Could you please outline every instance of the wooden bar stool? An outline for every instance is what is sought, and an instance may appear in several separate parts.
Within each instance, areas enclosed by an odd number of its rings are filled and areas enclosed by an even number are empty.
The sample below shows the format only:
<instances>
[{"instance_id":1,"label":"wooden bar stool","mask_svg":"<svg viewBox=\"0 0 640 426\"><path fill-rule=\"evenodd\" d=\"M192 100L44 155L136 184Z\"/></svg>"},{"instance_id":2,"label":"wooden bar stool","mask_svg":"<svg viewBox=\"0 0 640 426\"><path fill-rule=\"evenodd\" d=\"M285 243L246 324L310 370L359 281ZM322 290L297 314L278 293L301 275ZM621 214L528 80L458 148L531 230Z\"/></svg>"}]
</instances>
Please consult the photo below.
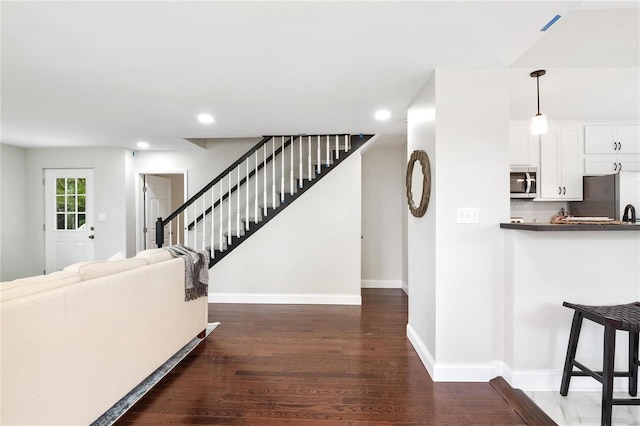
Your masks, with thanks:
<instances>
[{"instance_id":1,"label":"wooden bar stool","mask_svg":"<svg viewBox=\"0 0 640 426\"><path fill-rule=\"evenodd\" d=\"M563 302L564 306L575 310L572 323L560 390L561 395L566 396L568 392L571 376L590 376L602 383L602 392L601 425L611 425L613 405L640 405L640 399L629 398L623 399L613 399L613 377L629 377L629 395L636 396L638 384L638 349L640 326L640 302L609 306L588 306ZM583 318L588 319L604 326L604 351L602 371L594 371L575 360L576 351ZM629 332L629 354L628 371L618 373L614 369L615 347L615 337L617 329ZM580 371L574 371L575 366Z\"/></svg>"}]
</instances>

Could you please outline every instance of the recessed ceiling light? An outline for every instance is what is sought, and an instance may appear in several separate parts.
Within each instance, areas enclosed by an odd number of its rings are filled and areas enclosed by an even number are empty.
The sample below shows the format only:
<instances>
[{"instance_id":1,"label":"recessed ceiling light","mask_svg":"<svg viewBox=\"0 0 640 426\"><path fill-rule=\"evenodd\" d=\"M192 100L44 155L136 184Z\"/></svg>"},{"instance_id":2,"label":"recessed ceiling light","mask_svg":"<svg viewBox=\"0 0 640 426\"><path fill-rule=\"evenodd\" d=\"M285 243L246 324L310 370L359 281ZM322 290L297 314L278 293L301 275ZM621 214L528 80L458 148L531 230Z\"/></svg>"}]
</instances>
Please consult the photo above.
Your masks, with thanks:
<instances>
[{"instance_id":1,"label":"recessed ceiling light","mask_svg":"<svg viewBox=\"0 0 640 426\"><path fill-rule=\"evenodd\" d=\"M142 149L146 149L149 148L149 143L144 141L141 141L137 142L137 147Z\"/></svg>"},{"instance_id":2,"label":"recessed ceiling light","mask_svg":"<svg viewBox=\"0 0 640 426\"><path fill-rule=\"evenodd\" d=\"M390 111L386 110L380 110L375 113L375 118L378 120L385 120L389 119L391 115Z\"/></svg>"},{"instance_id":3,"label":"recessed ceiling light","mask_svg":"<svg viewBox=\"0 0 640 426\"><path fill-rule=\"evenodd\" d=\"M207 114L201 114L197 116L198 121L202 123L209 124L214 122L214 118L211 115Z\"/></svg>"}]
</instances>

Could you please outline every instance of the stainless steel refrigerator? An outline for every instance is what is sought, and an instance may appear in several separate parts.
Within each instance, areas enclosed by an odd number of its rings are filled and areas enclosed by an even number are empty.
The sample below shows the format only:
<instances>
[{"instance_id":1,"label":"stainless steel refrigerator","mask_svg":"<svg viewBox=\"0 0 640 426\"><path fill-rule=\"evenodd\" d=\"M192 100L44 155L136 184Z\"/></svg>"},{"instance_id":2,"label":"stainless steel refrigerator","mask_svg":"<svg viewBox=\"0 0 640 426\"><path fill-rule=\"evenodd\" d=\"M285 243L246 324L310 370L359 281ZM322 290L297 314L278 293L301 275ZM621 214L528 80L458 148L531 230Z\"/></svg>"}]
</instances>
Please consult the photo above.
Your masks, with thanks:
<instances>
[{"instance_id":1,"label":"stainless steel refrigerator","mask_svg":"<svg viewBox=\"0 0 640 426\"><path fill-rule=\"evenodd\" d=\"M583 201L579 202L570 202L568 206L569 212L572 216L589 217L607 217L621 221L625 207L630 204L640 213L640 171L622 171L614 175L586 176L583 177Z\"/></svg>"}]
</instances>

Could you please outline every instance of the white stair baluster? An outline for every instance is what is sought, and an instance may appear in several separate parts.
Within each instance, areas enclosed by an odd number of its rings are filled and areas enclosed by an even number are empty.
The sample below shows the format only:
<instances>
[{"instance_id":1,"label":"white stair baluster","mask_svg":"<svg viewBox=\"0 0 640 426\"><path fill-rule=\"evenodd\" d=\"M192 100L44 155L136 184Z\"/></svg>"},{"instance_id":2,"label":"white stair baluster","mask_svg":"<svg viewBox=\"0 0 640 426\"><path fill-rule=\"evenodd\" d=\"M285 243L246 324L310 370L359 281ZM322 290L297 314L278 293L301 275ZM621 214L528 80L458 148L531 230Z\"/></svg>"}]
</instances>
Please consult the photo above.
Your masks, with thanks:
<instances>
[{"instance_id":1,"label":"white stair baluster","mask_svg":"<svg viewBox=\"0 0 640 426\"><path fill-rule=\"evenodd\" d=\"M272 166L272 203L275 208L276 202L276 179L275 158L275 138L276 137L272 138L272 160L271 158Z\"/></svg>"},{"instance_id":2,"label":"white stair baluster","mask_svg":"<svg viewBox=\"0 0 640 426\"><path fill-rule=\"evenodd\" d=\"M179 213L176 217L177 224L176 227L176 233L177 231L176 240L176 244L180 245L180 215Z\"/></svg>"},{"instance_id":3,"label":"white stair baluster","mask_svg":"<svg viewBox=\"0 0 640 426\"><path fill-rule=\"evenodd\" d=\"M329 167L330 149L330 137L331 136L327 135L326 144L326 167Z\"/></svg>"},{"instance_id":4,"label":"white stair baluster","mask_svg":"<svg viewBox=\"0 0 640 426\"><path fill-rule=\"evenodd\" d=\"M240 238L240 165L238 165L237 170L237 178L236 205L236 236Z\"/></svg>"},{"instance_id":5,"label":"white stair baluster","mask_svg":"<svg viewBox=\"0 0 640 426\"><path fill-rule=\"evenodd\" d=\"M298 187L302 189L303 181L303 164L302 159L303 141L302 136L300 136L299 141L299 170Z\"/></svg>"},{"instance_id":6,"label":"white stair baluster","mask_svg":"<svg viewBox=\"0 0 640 426\"><path fill-rule=\"evenodd\" d=\"M186 207L184 211L184 222L183 226L184 230L184 245L188 247L189 247L189 233L188 229L189 217L188 211L189 213L189 207Z\"/></svg>"},{"instance_id":7,"label":"white stair baluster","mask_svg":"<svg viewBox=\"0 0 640 426\"><path fill-rule=\"evenodd\" d=\"M257 224L258 208L258 154L259 150L255 150L255 165L254 174L255 192L254 196L255 200L254 209L254 214L256 222Z\"/></svg>"},{"instance_id":8,"label":"white stair baluster","mask_svg":"<svg viewBox=\"0 0 640 426\"><path fill-rule=\"evenodd\" d=\"M249 230L250 223L249 216L249 158L247 158L246 167L246 178L245 185L246 205L245 210L246 214L245 223L245 230Z\"/></svg>"},{"instance_id":9,"label":"white stair baluster","mask_svg":"<svg viewBox=\"0 0 640 426\"><path fill-rule=\"evenodd\" d=\"M293 136L291 137L290 150L290 195L293 195L294 191L294 141L295 141Z\"/></svg>"},{"instance_id":10,"label":"white stair baluster","mask_svg":"<svg viewBox=\"0 0 640 426\"><path fill-rule=\"evenodd\" d=\"M220 194L219 201L219 241L220 251L223 251L223 210L222 206L223 192L223 181L221 178L220 182L220 186L219 193Z\"/></svg>"},{"instance_id":11,"label":"white stair baluster","mask_svg":"<svg viewBox=\"0 0 640 426\"><path fill-rule=\"evenodd\" d=\"M336 159L339 159L339 137L337 134L335 137L335 149Z\"/></svg>"},{"instance_id":12,"label":"white stair baluster","mask_svg":"<svg viewBox=\"0 0 640 426\"><path fill-rule=\"evenodd\" d=\"M232 236L231 225L231 173L232 175L231 171L228 175L228 196L227 200L228 208L227 229L227 244L230 245L231 243Z\"/></svg>"},{"instance_id":13,"label":"white stair baluster","mask_svg":"<svg viewBox=\"0 0 640 426\"><path fill-rule=\"evenodd\" d=\"M284 136L281 136L281 150L280 154L281 162L281 202L284 202L285 192L285 187L284 166L285 159L284 152Z\"/></svg>"},{"instance_id":14,"label":"white stair baluster","mask_svg":"<svg viewBox=\"0 0 640 426\"><path fill-rule=\"evenodd\" d=\"M215 233L216 225L216 212L215 208L216 204L216 187L214 184L211 188L211 257L213 260L216 256L216 245L215 247L216 239Z\"/></svg>"},{"instance_id":15,"label":"white stair baluster","mask_svg":"<svg viewBox=\"0 0 640 426\"><path fill-rule=\"evenodd\" d=\"M317 165L316 169L317 173L321 173L321 138L319 134L317 137Z\"/></svg>"},{"instance_id":16,"label":"white stair baluster","mask_svg":"<svg viewBox=\"0 0 640 426\"><path fill-rule=\"evenodd\" d=\"M267 174L266 159L267 153L266 148L267 150L267 144L266 142L263 146L263 213L266 217L267 213Z\"/></svg>"},{"instance_id":17,"label":"white stair baluster","mask_svg":"<svg viewBox=\"0 0 640 426\"><path fill-rule=\"evenodd\" d=\"M198 245L197 241L198 235L197 206L197 202L194 201L193 206L194 217L193 222L194 220L193 229L193 238L192 247L194 250L198 250Z\"/></svg>"},{"instance_id":18,"label":"white stair baluster","mask_svg":"<svg viewBox=\"0 0 640 426\"><path fill-rule=\"evenodd\" d=\"M202 204L203 208L202 217L202 250L206 250L206 193L204 193L202 197Z\"/></svg>"},{"instance_id":19,"label":"white stair baluster","mask_svg":"<svg viewBox=\"0 0 640 426\"><path fill-rule=\"evenodd\" d=\"M349 135L345 135L345 152L348 152L350 150L350 146Z\"/></svg>"},{"instance_id":20,"label":"white stair baluster","mask_svg":"<svg viewBox=\"0 0 640 426\"><path fill-rule=\"evenodd\" d=\"M313 173L312 168L312 155L311 140L311 136L308 136L308 174L309 172L308 180L311 181Z\"/></svg>"},{"instance_id":21,"label":"white stair baluster","mask_svg":"<svg viewBox=\"0 0 640 426\"><path fill-rule=\"evenodd\" d=\"M168 244L171 245L172 245L172 237L173 239L172 230L172 221L173 220L169 221L169 228L168 233L169 231L169 237Z\"/></svg>"}]
</instances>

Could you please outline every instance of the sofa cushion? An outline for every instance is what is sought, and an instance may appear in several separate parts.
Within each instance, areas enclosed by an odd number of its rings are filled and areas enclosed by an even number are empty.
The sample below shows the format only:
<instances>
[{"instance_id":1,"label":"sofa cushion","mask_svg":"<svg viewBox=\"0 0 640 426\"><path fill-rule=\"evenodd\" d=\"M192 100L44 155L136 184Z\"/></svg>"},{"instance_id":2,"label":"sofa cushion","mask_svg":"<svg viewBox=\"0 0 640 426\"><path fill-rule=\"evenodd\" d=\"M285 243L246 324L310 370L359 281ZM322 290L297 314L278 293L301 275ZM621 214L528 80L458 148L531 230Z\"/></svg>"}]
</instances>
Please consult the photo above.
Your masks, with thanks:
<instances>
[{"instance_id":1,"label":"sofa cushion","mask_svg":"<svg viewBox=\"0 0 640 426\"><path fill-rule=\"evenodd\" d=\"M126 258L126 256L120 251L119 251L107 259L108 261L125 260Z\"/></svg>"},{"instance_id":2,"label":"sofa cushion","mask_svg":"<svg viewBox=\"0 0 640 426\"><path fill-rule=\"evenodd\" d=\"M19 279L7 282L0 283L0 300L3 301L13 300L19 297L30 295L80 282L82 279L79 274L67 271L59 271L46 275L42 275Z\"/></svg>"},{"instance_id":3,"label":"sofa cushion","mask_svg":"<svg viewBox=\"0 0 640 426\"><path fill-rule=\"evenodd\" d=\"M108 261L102 261L90 262L79 266L78 272L82 279L84 281L129 270L147 265L149 263L144 259L137 259L133 258L131 259Z\"/></svg>"},{"instance_id":4,"label":"sofa cushion","mask_svg":"<svg viewBox=\"0 0 640 426\"><path fill-rule=\"evenodd\" d=\"M63 271L68 272L79 273L79 268L90 263L92 263L95 261L82 261L66 266L63 270Z\"/></svg>"},{"instance_id":5,"label":"sofa cushion","mask_svg":"<svg viewBox=\"0 0 640 426\"><path fill-rule=\"evenodd\" d=\"M144 250L138 253L134 258L139 258L146 259L150 265L159 262L169 260L173 258L169 251L164 249L160 248L158 249L150 249Z\"/></svg>"}]
</instances>

